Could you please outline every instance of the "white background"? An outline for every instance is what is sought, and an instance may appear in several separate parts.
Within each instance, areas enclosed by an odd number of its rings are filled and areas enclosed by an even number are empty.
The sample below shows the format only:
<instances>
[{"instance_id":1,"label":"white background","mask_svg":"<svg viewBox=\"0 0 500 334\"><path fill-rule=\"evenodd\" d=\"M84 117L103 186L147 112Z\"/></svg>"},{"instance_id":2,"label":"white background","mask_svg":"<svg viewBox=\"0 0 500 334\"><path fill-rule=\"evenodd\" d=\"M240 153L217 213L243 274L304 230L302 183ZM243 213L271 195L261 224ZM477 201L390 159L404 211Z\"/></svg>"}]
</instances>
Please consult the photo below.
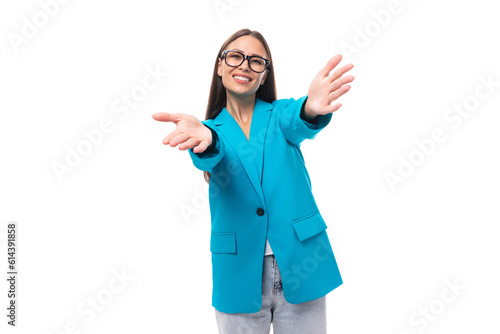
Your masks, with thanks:
<instances>
[{"instance_id":1,"label":"white background","mask_svg":"<svg viewBox=\"0 0 500 334\"><path fill-rule=\"evenodd\" d=\"M210 219L206 183L186 152L162 144L162 140L176 125L152 120L154 112L183 112L204 119L213 65L220 46L234 32L244 27L262 32L272 49L279 99L305 96L311 79L335 53L344 54L341 64L354 63L352 89L337 101L344 105L333 115L332 122L314 139L301 145L319 209L324 217L344 283L327 296L328 333L498 333L500 271L498 266L499 180L500 161L498 157L500 89L498 34L500 23L491 1L400 1L398 11L384 17L391 1L294 1L220 0L227 8L217 10L213 1L71 1L62 5L34 35L15 47L11 36L21 36L27 21L43 20L41 2L24 0L0 4L0 18L2 34L0 72L0 221L1 277L6 277L6 223L18 223L18 327L6 326L7 286L5 278L0 285L1 333L218 333L214 310L211 304ZM69 151L86 141L83 131L95 130L103 119L110 119L114 126L78 165L58 179L52 164L65 163ZM113 104L141 85L149 67L169 73L125 118L114 112ZM402 159L411 159L418 164L391 188L386 178L388 171L397 175ZM415 142L428 141L439 128L446 138L425 156ZM448 109L471 102L469 116L460 119ZM105 305L90 318L88 301L98 297ZM113 281L113 271L132 276L124 285ZM481 84L480 77L496 82L490 92ZM454 293L448 289L446 281L462 286ZM121 292L107 292L109 282ZM484 98L473 97L478 88ZM381 26L374 12L385 20Z\"/></svg>"}]
</instances>

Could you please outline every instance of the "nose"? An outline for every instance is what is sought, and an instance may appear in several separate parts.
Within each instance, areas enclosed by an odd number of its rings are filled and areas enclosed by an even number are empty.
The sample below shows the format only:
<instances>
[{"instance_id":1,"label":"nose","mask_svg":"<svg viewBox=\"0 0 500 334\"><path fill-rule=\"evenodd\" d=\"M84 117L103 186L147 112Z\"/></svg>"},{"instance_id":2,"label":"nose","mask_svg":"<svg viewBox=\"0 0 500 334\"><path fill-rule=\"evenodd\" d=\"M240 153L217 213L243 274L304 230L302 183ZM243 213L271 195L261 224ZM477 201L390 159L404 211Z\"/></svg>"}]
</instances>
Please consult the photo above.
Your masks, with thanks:
<instances>
[{"instance_id":1,"label":"nose","mask_svg":"<svg viewBox=\"0 0 500 334\"><path fill-rule=\"evenodd\" d=\"M238 67L243 70L249 71L249 59L247 58L248 59L244 59L244 62L243 60L242 64Z\"/></svg>"}]
</instances>

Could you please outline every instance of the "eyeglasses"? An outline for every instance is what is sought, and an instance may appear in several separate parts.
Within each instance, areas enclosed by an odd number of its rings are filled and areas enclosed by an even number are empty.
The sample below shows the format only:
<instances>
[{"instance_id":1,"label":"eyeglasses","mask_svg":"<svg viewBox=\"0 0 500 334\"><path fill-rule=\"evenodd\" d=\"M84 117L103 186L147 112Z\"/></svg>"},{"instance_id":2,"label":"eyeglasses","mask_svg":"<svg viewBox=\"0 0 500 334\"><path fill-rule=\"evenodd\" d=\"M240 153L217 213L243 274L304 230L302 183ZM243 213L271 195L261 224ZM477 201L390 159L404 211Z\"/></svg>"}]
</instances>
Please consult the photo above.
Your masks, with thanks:
<instances>
[{"instance_id":1,"label":"eyeglasses","mask_svg":"<svg viewBox=\"0 0 500 334\"><path fill-rule=\"evenodd\" d=\"M264 72L268 68L270 61L262 57L258 56L248 56L238 51L225 50L222 52L222 56L225 60L225 62L228 66L235 67L240 66L244 61L248 59L248 63L251 70L255 72L260 73Z\"/></svg>"}]
</instances>

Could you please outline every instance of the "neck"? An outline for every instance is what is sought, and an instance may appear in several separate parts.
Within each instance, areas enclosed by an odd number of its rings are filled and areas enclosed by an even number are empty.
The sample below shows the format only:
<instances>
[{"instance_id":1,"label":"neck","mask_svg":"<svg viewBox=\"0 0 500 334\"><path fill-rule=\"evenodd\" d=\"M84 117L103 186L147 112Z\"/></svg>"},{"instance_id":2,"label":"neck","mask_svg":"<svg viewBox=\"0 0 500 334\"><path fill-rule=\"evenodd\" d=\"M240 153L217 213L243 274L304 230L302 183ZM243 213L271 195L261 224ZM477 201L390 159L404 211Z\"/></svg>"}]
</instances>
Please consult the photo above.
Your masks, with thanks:
<instances>
[{"instance_id":1,"label":"neck","mask_svg":"<svg viewBox=\"0 0 500 334\"><path fill-rule=\"evenodd\" d=\"M226 109L239 123L247 124L250 120L255 106L256 98L256 93L249 96L237 96L231 95L228 91L227 93L226 105Z\"/></svg>"}]
</instances>

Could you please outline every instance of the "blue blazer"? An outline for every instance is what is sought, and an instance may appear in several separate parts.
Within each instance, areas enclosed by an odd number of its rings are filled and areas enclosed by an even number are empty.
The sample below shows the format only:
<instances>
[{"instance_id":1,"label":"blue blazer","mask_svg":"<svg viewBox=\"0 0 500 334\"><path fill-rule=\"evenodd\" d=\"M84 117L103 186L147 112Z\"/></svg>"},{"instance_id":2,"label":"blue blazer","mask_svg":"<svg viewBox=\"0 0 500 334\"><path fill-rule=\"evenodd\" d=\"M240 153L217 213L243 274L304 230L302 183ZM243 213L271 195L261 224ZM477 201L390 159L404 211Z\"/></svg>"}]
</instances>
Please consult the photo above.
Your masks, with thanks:
<instances>
[{"instance_id":1,"label":"blue blazer","mask_svg":"<svg viewBox=\"0 0 500 334\"><path fill-rule=\"evenodd\" d=\"M326 230L327 226L323 220L312 193L311 183L300 148L303 139L313 139L331 120L332 114L320 115L318 124L308 123L299 116L307 95L297 100L283 99L268 103L257 98L252 116L249 141L238 123L225 108L213 119L205 120L201 122L216 132L215 149L196 154L191 147L188 151L195 167L211 173L209 188L209 200L211 216L211 230L210 245L213 281L212 304L218 311L229 313L257 313L262 304L262 276L266 236L270 244L278 264L282 278L282 286L285 299L292 304L302 303L322 297L343 283Z\"/></svg>"}]
</instances>

